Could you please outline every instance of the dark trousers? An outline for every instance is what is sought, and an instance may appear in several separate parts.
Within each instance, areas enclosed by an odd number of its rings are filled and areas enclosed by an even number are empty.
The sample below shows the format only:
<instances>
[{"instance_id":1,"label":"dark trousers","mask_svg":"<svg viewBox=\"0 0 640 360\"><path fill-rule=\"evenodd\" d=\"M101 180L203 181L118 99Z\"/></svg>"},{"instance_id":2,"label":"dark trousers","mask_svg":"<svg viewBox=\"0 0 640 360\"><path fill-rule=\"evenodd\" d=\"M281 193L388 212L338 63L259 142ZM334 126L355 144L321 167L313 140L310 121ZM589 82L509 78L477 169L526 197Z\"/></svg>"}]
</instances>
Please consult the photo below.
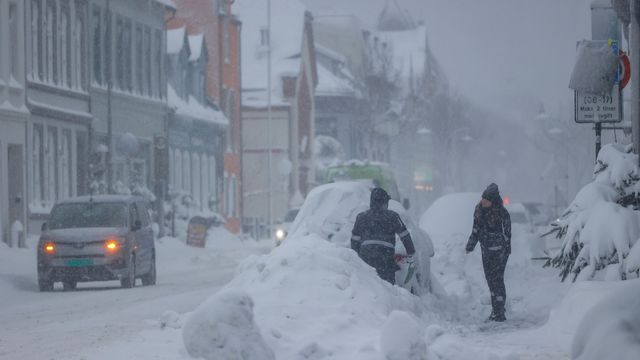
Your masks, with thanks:
<instances>
[{"instance_id":1,"label":"dark trousers","mask_svg":"<svg viewBox=\"0 0 640 360\"><path fill-rule=\"evenodd\" d=\"M508 255L501 250L495 250L482 249L482 257L484 273L491 294L492 314L497 315L504 315L506 298L506 290L504 282L504 274L508 258Z\"/></svg>"},{"instance_id":2,"label":"dark trousers","mask_svg":"<svg viewBox=\"0 0 640 360\"><path fill-rule=\"evenodd\" d=\"M377 245L372 245L368 246L364 246L360 248L359 256L369 265L375 268L377 273L380 278L392 284L395 284L395 272L400 269L394 258L395 251L389 248Z\"/></svg>"}]
</instances>

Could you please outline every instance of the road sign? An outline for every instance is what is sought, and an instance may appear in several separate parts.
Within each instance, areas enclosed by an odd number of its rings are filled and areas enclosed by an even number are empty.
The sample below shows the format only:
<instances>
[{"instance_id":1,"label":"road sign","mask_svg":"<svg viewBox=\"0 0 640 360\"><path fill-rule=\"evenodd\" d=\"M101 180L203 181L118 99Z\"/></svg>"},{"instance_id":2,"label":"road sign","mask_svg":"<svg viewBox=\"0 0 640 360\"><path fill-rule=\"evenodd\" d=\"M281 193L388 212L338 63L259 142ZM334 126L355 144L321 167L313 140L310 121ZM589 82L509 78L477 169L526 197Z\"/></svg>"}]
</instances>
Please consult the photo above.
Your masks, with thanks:
<instances>
[{"instance_id":1,"label":"road sign","mask_svg":"<svg viewBox=\"0 0 640 360\"><path fill-rule=\"evenodd\" d=\"M576 91L574 100L575 104L575 123L617 123L623 120L622 112L621 81L624 81L625 76L624 71L627 69L620 69L616 75L614 85L609 94L592 94ZM619 55L620 53L617 41L609 40L605 42L614 54ZM592 41L592 43L603 42L605 41ZM624 64L618 66L622 68Z\"/></svg>"},{"instance_id":2,"label":"road sign","mask_svg":"<svg viewBox=\"0 0 640 360\"><path fill-rule=\"evenodd\" d=\"M575 97L575 122L580 123L614 123L622 121L621 101L619 85L615 84L610 94L603 95L587 94L576 92Z\"/></svg>"},{"instance_id":3,"label":"road sign","mask_svg":"<svg viewBox=\"0 0 640 360\"><path fill-rule=\"evenodd\" d=\"M630 60L626 53L622 51L621 50L620 61L621 67L620 86L620 90L624 89L629 82L630 81L631 73L631 65Z\"/></svg>"}]
</instances>

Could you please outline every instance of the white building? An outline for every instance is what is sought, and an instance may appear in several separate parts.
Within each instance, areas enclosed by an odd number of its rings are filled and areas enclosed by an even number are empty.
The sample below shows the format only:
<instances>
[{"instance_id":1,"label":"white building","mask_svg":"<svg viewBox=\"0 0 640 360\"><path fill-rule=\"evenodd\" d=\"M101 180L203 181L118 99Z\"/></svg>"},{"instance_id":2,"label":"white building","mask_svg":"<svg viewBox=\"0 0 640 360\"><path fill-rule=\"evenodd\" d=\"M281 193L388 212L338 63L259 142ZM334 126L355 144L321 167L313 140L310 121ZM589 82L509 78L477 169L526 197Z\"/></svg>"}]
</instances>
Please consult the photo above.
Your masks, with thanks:
<instances>
[{"instance_id":1,"label":"white building","mask_svg":"<svg viewBox=\"0 0 640 360\"><path fill-rule=\"evenodd\" d=\"M26 170L25 161L26 157L25 134L29 113L25 105L24 12L24 0L0 0L0 240L9 241L11 237L11 226L16 221L26 225L26 209L25 205L26 187Z\"/></svg>"},{"instance_id":2,"label":"white building","mask_svg":"<svg viewBox=\"0 0 640 360\"><path fill-rule=\"evenodd\" d=\"M239 18L243 22L241 48L242 58L242 127L244 211L243 217L247 220L258 219L267 220L269 212L269 193L271 193L271 207L273 219L282 218L289 207L299 205L308 192L315 184L315 162L313 150L315 127L315 111L314 92L318 82L312 26L313 19L299 0L276 0L271 2L272 11L271 35L267 27L267 3L242 1L234 5ZM269 38L271 42L272 73L270 90L268 86L267 67ZM268 101L269 92L271 96L271 115L269 118Z\"/></svg>"}]
</instances>

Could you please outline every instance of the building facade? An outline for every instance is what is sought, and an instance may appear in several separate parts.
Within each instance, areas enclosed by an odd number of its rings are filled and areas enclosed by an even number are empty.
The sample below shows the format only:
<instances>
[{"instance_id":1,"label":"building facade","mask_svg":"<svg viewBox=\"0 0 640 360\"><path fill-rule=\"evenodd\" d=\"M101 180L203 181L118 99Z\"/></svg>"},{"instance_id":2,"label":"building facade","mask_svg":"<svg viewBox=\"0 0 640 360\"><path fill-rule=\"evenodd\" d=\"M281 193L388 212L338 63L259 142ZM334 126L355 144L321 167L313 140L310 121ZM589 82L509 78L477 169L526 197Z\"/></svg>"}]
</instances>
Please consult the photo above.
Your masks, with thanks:
<instances>
[{"instance_id":1,"label":"building facade","mask_svg":"<svg viewBox=\"0 0 640 360\"><path fill-rule=\"evenodd\" d=\"M287 21L272 21L271 34L267 28L266 3L236 3L238 14L243 23L242 42L242 134L245 218L247 223L281 219L289 208L300 206L304 198L315 182L314 140L315 128L315 88L318 82L312 24L313 19L300 2L279 0L271 2L272 17ZM271 56L271 83L268 79L268 60Z\"/></svg>"},{"instance_id":2,"label":"building facade","mask_svg":"<svg viewBox=\"0 0 640 360\"><path fill-rule=\"evenodd\" d=\"M223 200L223 178L225 143L229 123L223 113L207 100L206 77L206 70L208 63L208 52L203 34L188 35L184 26L167 31L168 73L168 85L167 89L169 110L167 161L169 167L167 183L173 196L190 196L195 207L199 207L200 211L210 211L217 212L219 203Z\"/></svg>"},{"instance_id":3,"label":"building facade","mask_svg":"<svg viewBox=\"0 0 640 360\"><path fill-rule=\"evenodd\" d=\"M177 10L174 14L169 14L169 21L170 27L185 26L188 34L203 34L208 55L208 62L206 68L206 82L207 96L211 102L216 104L230 122L227 132L224 159L223 180L222 184L224 196L218 203L218 211L225 216L227 228L234 232L239 232L241 228L241 215L243 206L241 194L243 185L242 176L241 127L240 116L240 37L241 23L233 12L233 0L217 0L207 1L185 0L174 0Z\"/></svg>"},{"instance_id":4,"label":"building facade","mask_svg":"<svg viewBox=\"0 0 640 360\"><path fill-rule=\"evenodd\" d=\"M11 230L14 225L26 227L27 207L26 159L26 126L30 115L25 102L26 79L25 74L25 34L24 30L25 20L25 4L23 0L0 0L0 130L0 186L0 240L17 246L15 237L12 239Z\"/></svg>"},{"instance_id":5,"label":"building facade","mask_svg":"<svg viewBox=\"0 0 640 360\"><path fill-rule=\"evenodd\" d=\"M155 183L156 160L154 156L155 139L165 136L167 127L166 86L166 48L165 27L166 1L92 0L89 7L90 26L89 33L90 75L90 107L93 118L92 127L92 168L89 174L94 191L136 192L142 194L149 194L150 190L166 188Z\"/></svg>"},{"instance_id":6,"label":"building facade","mask_svg":"<svg viewBox=\"0 0 640 360\"><path fill-rule=\"evenodd\" d=\"M93 117L90 111L90 88L88 22L89 2L85 0L25 0L26 42L26 104L30 112L26 132L27 182L29 226L31 231L37 231L39 224L45 219L54 203L60 199L85 193L87 189L87 155L89 151L89 130Z\"/></svg>"}]
</instances>

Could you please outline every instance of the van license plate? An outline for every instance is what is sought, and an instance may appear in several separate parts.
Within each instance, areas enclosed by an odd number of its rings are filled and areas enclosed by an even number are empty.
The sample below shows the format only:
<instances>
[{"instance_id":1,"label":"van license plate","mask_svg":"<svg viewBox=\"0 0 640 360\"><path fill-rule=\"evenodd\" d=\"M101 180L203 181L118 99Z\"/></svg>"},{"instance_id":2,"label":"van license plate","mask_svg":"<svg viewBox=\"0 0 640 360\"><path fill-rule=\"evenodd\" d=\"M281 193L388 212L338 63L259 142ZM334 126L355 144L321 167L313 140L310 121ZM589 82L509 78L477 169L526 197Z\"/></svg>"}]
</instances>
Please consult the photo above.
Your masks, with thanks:
<instances>
[{"instance_id":1,"label":"van license plate","mask_svg":"<svg viewBox=\"0 0 640 360\"><path fill-rule=\"evenodd\" d=\"M67 266L72 267L81 267L92 266L93 264L93 260L91 259L75 259L71 260L68 260L66 263Z\"/></svg>"}]
</instances>

